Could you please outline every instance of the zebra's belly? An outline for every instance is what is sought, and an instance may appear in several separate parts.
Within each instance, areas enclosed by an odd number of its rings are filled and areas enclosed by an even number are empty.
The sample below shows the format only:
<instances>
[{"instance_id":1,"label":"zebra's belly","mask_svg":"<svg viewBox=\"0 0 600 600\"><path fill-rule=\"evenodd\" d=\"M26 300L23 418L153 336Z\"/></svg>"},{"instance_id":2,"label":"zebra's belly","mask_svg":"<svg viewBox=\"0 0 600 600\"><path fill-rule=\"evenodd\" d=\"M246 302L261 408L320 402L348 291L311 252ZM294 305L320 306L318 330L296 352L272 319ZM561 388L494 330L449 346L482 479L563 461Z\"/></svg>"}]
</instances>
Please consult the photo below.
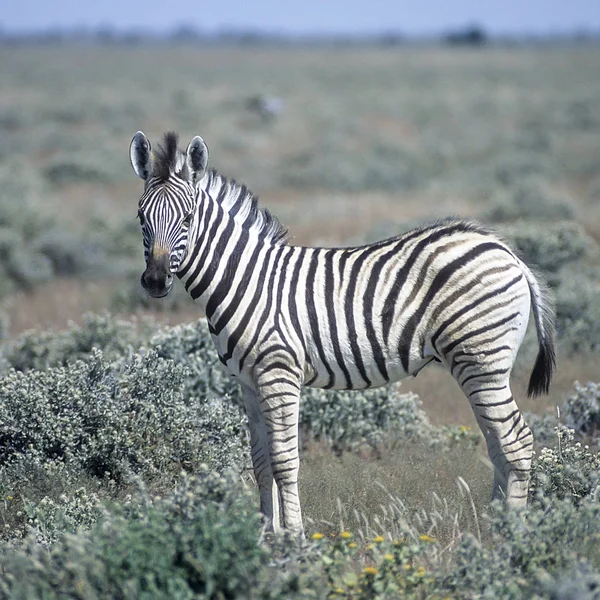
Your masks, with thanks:
<instances>
[{"instance_id":1,"label":"zebra's belly","mask_svg":"<svg viewBox=\"0 0 600 600\"><path fill-rule=\"evenodd\" d=\"M305 379L305 385L310 387L339 390L355 390L375 388L397 381L417 373L431 361L431 357L410 361L409 371L405 370L399 357L395 359L388 359L379 367L374 363L358 365L354 363L344 365L328 363L327 366L321 364L307 368Z\"/></svg>"}]
</instances>

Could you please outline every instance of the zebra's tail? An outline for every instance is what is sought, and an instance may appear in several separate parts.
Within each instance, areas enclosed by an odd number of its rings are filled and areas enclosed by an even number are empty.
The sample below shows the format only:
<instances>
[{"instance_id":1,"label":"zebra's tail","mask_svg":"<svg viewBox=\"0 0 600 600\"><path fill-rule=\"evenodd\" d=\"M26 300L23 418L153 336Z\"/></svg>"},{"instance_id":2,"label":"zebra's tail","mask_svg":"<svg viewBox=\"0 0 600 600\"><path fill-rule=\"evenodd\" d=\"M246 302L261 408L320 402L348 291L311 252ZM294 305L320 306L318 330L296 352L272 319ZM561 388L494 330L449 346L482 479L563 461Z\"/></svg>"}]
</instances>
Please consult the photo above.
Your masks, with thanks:
<instances>
[{"instance_id":1,"label":"zebra's tail","mask_svg":"<svg viewBox=\"0 0 600 600\"><path fill-rule=\"evenodd\" d=\"M531 294L532 309L537 331L539 350L530 378L527 393L529 397L548 393L551 380L556 364L555 317L555 310L553 301L547 288L536 277L529 268L525 267L524 272L528 282Z\"/></svg>"}]
</instances>

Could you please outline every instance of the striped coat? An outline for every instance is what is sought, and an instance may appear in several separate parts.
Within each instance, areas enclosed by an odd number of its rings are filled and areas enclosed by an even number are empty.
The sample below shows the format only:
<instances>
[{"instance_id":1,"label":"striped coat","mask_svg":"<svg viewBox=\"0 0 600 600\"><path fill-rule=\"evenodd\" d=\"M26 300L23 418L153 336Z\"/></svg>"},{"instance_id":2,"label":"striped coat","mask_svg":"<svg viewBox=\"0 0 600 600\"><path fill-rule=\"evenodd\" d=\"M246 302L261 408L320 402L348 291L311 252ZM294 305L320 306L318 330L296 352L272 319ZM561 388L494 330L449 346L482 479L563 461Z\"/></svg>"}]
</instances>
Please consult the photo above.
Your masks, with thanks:
<instances>
[{"instance_id":1,"label":"striped coat","mask_svg":"<svg viewBox=\"0 0 600 600\"><path fill-rule=\"evenodd\" d=\"M553 306L543 286L506 243L485 228L470 221L450 219L378 243L352 248L310 248L289 245L284 228L265 210L259 210L256 198L244 187L207 168L208 150L200 137L194 138L185 152L179 150L176 136L169 133L153 155L147 138L139 131L131 142L130 155L135 172L146 182L139 208L147 260L141 283L153 297L167 295L176 275L205 312L219 358L242 387L251 434L253 464L268 528L278 529L281 518L285 527L301 532L302 522L298 492L298 418L300 390L303 385L332 389L362 389L380 386L415 374L432 361L440 362L455 378L471 404L486 441L495 472L493 497L505 497L510 504L521 507L527 500L533 438L513 398L509 378L532 311L537 330L540 350L529 383L529 394L547 392L555 361Z\"/></svg>"}]
</instances>

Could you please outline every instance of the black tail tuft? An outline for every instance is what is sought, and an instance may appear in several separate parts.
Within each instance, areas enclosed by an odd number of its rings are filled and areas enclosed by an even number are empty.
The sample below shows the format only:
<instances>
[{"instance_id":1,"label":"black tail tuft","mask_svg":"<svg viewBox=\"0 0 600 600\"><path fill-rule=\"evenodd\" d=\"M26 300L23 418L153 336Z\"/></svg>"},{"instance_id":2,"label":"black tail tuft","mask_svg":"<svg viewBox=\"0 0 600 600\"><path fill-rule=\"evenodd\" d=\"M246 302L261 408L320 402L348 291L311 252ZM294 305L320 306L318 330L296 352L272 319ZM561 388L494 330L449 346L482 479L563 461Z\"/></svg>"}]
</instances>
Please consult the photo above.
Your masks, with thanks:
<instances>
[{"instance_id":1,"label":"black tail tuft","mask_svg":"<svg viewBox=\"0 0 600 600\"><path fill-rule=\"evenodd\" d=\"M527 267L525 273L529 283L531 294L533 313L536 325L539 347L537 358L530 379L528 389L528 396L536 396L548 393L551 380L556 365L555 314L554 304L547 288Z\"/></svg>"},{"instance_id":2,"label":"black tail tuft","mask_svg":"<svg viewBox=\"0 0 600 600\"><path fill-rule=\"evenodd\" d=\"M553 340L548 341L544 340L540 345L539 351L536 360L535 364L530 377L527 394L530 397L548 393L551 380L556 364L556 358Z\"/></svg>"}]
</instances>

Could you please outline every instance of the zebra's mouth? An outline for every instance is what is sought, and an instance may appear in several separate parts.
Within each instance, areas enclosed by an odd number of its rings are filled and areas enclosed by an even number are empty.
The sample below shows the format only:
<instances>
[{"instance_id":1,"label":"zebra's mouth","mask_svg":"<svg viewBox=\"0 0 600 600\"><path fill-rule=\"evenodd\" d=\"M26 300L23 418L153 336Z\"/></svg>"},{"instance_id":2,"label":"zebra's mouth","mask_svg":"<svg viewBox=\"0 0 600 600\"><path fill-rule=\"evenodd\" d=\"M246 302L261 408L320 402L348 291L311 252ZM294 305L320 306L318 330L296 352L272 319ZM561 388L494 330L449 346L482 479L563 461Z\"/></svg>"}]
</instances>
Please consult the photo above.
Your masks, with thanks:
<instances>
[{"instance_id":1,"label":"zebra's mouth","mask_svg":"<svg viewBox=\"0 0 600 600\"><path fill-rule=\"evenodd\" d=\"M161 290L151 289L146 289L147 293L153 298L161 298L165 297L170 293L172 286L169 286Z\"/></svg>"}]
</instances>

